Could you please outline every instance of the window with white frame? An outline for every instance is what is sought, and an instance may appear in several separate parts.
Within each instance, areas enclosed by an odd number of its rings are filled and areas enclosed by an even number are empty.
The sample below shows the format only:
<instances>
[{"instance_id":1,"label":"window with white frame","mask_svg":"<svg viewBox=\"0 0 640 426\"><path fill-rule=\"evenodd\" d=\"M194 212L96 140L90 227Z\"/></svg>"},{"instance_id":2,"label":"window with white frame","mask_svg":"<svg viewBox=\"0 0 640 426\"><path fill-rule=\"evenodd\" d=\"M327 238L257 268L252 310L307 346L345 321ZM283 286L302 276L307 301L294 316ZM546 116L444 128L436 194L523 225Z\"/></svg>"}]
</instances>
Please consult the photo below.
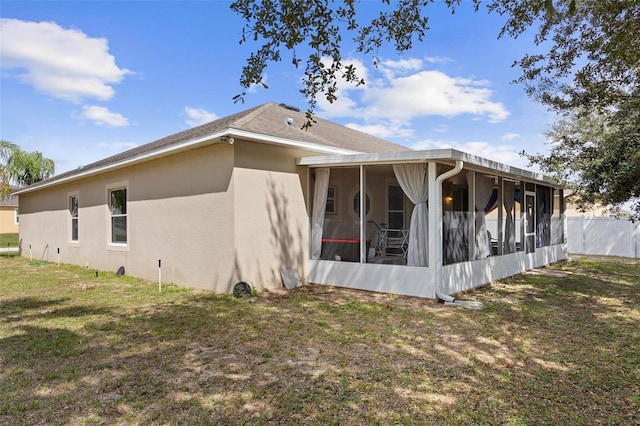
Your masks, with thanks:
<instances>
[{"instance_id":1,"label":"window with white frame","mask_svg":"<svg viewBox=\"0 0 640 426\"><path fill-rule=\"evenodd\" d=\"M118 188L108 190L109 196L109 203L111 226L111 243L120 244L127 244L127 188Z\"/></svg>"},{"instance_id":2,"label":"window with white frame","mask_svg":"<svg viewBox=\"0 0 640 426\"><path fill-rule=\"evenodd\" d=\"M360 191L357 191L353 197L353 213L355 213L356 217L360 219ZM365 204L365 209L367 217L370 215L370 211L371 203L370 197L368 193L366 193Z\"/></svg>"},{"instance_id":3,"label":"window with white frame","mask_svg":"<svg viewBox=\"0 0 640 426\"><path fill-rule=\"evenodd\" d=\"M387 204L388 208L387 213L387 223L389 229L404 229L404 193L401 187L396 184L388 184L388 195Z\"/></svg>"},{"instance_id":4,"label":"window with white frame","mask_svg":"<svg viewBox=\"0 0 640 426\"><path fill-rule=\"evenodd\" d=\"M336 214L336 187L334 186L329 186L327 192L327 196L326 209L325 214Z\"/></svg>"},{"instance_id":5,"label":"window with white frame","mask_svg":"<svg viewBox=\"0 0 640 426\"><path fill-rule=\"evenodd\" d=\"M79 200L77 195L71 195L69 198L69 208L71 223L71 241L78 241L78 218L79 204Z\"/></svg>"}]
</instances>

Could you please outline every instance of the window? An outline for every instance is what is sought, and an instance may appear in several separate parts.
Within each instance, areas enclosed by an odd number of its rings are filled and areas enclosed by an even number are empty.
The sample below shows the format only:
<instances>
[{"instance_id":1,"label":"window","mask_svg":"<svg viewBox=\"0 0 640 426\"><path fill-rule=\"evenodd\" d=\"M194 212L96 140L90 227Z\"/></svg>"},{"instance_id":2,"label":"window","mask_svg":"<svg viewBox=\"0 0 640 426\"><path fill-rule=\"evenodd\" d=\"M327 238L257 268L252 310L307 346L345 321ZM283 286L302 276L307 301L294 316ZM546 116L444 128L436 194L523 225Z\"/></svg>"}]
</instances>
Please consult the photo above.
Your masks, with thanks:
<instances>
[{"instance_id":1,"label":"window","mask_svg":"<svg viewBox=\"0 0 640 426\"><path fill-rule=\"evenodd\" d=\"M404 229L404 193L402 189L399 185L392 184L388 186L388 208L387 221L389 229Z\"/></svg>"},{"instance_id":2,"label":"window","mask_svg":"<svg viewBox=\"0 0 640 426\"><path fill-rule=\"evenodd\" d=\"M78 241L78 217L79 203L77 194L69 197L69 208L71 219L71 241Z\"/></svg>"},{"instance_id":3,"label":"window","mask_svg":"<svg viewBox=\"0 0 640 426\"><path fill-rule=\"evenodd\" d=\"M354 195L353 200L353 211L359 219L360 215L360 191L359 191ZM369 194L366 194L365 202L366 214L369 215L370 211L370 199Z\"/></svg>"},{"instance_id":4,"label":"window","mask_svg":"<svg viewBox=\"0 0 640 426\"><path fill-rule=\"evenodd\" d=\"M118 244L127 244L127 188L120 188L109 190L109 205L111 217L111 242Z\"/></svg>"},{"instance_id":5,"label":"window","mask_svg":"<svg viewBox=\"0 0 640 426\"><path fill-rule=\"evenodd\" d=\"M336 190L335 186L329 186L328 188L327 195L326 210L326 214L336 214Z\"/></svg>"},{"instance_id":6,"label":"window","mask_svg":"<svg viewBox=\"0 0 640 426\"><path fill-rule=\"evenodd\" d=\"M16 208L14 211L14 224L17 225L19 224L19 208Z\"/></svg>"}]
</instances>

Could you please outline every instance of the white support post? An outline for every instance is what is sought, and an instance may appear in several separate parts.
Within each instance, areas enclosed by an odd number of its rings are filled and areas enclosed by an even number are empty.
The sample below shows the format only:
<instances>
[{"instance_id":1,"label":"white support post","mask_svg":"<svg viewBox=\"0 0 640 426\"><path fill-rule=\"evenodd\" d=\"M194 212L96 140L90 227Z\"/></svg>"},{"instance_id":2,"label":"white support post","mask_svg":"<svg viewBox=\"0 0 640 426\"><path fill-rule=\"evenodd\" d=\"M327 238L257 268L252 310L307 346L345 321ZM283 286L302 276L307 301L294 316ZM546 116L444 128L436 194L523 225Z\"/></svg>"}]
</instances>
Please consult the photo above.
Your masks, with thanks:
<instances>
[{"instance_id":1,"label":"white support post","mask_svg":"<svg viewBox=\"0 0 640 426\"><path fill-rule=\"evenodd\" d=\"M469 224L468 235L469 244L468 247L468 261L472 261L476 259L476 211L476 207L475 203L476 197L476 171L468 171L471 177L469 180L471 184L468 190L469 217L467 218Z\"/></svg>"},{"instance_id":2,"label":"white support post","mask_svg":"<svg viewBox=\"0 0 640 426\"><path fill-rule=\"evenodd\" d=\"M367 263L366 232L367 216L366 203L367 196L366 191L366 179L364 165L360 165L360 263Z\"/></svg>"},{"instance_id":3,"label":"white support post","mask_svg":"<svg viewBox=\"0 0 640 426\"><path fill-rule=\"evenodd\" d=\"M433 268L437 265L442 265L443 259L443 218L444 214L442 206L442 191L438 189L436 184L437 172L437 164L432 161L428 163L428 174L429 198L428 207L429 233L428 266Z\"/></svg>"},{"instance_id":4,"label":"white support post","mask_svg":"<svg viewBox=\"0 0 640 426\"><path fill-rule=\"evenodd\" d=\"M497 226L498 230L498 242L497 255L502 255L504 246L504 223L503 204L504 190L504 181L503 177L498 177L497 200L498 218L498 222Z\"/></svg>"}]
</instances>

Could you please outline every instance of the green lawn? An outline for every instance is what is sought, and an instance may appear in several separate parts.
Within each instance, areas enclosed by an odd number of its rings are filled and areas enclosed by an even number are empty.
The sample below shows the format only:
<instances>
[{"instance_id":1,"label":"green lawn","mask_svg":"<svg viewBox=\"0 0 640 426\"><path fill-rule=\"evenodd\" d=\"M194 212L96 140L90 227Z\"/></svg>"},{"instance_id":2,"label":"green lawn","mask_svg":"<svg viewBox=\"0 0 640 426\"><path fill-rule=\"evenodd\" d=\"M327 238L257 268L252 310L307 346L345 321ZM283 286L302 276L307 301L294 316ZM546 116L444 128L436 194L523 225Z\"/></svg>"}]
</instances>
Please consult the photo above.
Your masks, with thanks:
<instances>
[{"instance_id":1,"label":"green lawn","mask_svg":"<svg viewBox=\"0 0 640 426\"><path fill-rule=\"evenodd\" d=\"M4 234L0 234L0 248L6 248L9 243L11 247L17 247L19 242L19 234L17 233L8 233Z\"/></svg>"},{"instance_id":2,"label":"green lawn","mask_svg":"<svg viewBox=\"0 0 640 426\"><path fill-rule=\"evenodd\" d=\"M497 283L464 296L485 303L482 311L454 308L419 299L314 286L264 293L241 300L168 286L160 294L155 283L68 266L32 265L26 258L0 258L0 425L44 424L354 424L477 424L496 425L597 424L628 425L640 423L640 259L582 257Z\"/></svg>"}]
</instances>

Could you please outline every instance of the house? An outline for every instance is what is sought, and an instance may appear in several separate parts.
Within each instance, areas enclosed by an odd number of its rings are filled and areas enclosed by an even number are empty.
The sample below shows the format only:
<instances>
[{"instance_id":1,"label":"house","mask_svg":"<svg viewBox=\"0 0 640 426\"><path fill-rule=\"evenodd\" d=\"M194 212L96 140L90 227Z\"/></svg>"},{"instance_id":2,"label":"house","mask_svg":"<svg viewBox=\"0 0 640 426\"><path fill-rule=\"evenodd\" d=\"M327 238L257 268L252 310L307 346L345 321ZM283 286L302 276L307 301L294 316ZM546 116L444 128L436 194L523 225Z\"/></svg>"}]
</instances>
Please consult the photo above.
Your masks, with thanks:
<instances>
[{"instance_id":1,"label":"house","mask_svg":"<svg viewBox=\"0 0 640 426\"><path fill-rule=\"evenodd\" d=\"M0 234L19 233L19 208L18 197L14 195L11 195L5 198L0 198ZM11 190L15 190L19 188L12 187Z\"/></svg>"},{"instance_id":2,"label":"house","mask_svg":"<svg viewBox=\"0 0 640 426\"><path fill-rule=\"evenodd\" d=\"M570 190L565 190L565 216L568 217L627 217L631 214L619 206L609 205L605 205L598 203L582 207L579 206L579 196Z\"/></svg>"},{"instance_id":3,"label":"house","mask_svg":"<svg viewBox=\"0 0 640 426\"><path fill-rule=\"evenodd\" d=\"M259 289L282 287L282 271L295 270L305 282L444 299L455 293L566 258L562 206L552 207L552 195L563 190L547 177L453 150L415 151L318 118L309 130L301 130L306 115L290 107L268 103L133 149L27 187L19 192L21 213L20 244L48 257L59 250L61 262L114 271L123 265L127 274L155 280L161 263L163 281L226 293L242 280ZM493 209L498 211L499 230L489 237L484 215Z\"/></svg>"}]
</instances>

